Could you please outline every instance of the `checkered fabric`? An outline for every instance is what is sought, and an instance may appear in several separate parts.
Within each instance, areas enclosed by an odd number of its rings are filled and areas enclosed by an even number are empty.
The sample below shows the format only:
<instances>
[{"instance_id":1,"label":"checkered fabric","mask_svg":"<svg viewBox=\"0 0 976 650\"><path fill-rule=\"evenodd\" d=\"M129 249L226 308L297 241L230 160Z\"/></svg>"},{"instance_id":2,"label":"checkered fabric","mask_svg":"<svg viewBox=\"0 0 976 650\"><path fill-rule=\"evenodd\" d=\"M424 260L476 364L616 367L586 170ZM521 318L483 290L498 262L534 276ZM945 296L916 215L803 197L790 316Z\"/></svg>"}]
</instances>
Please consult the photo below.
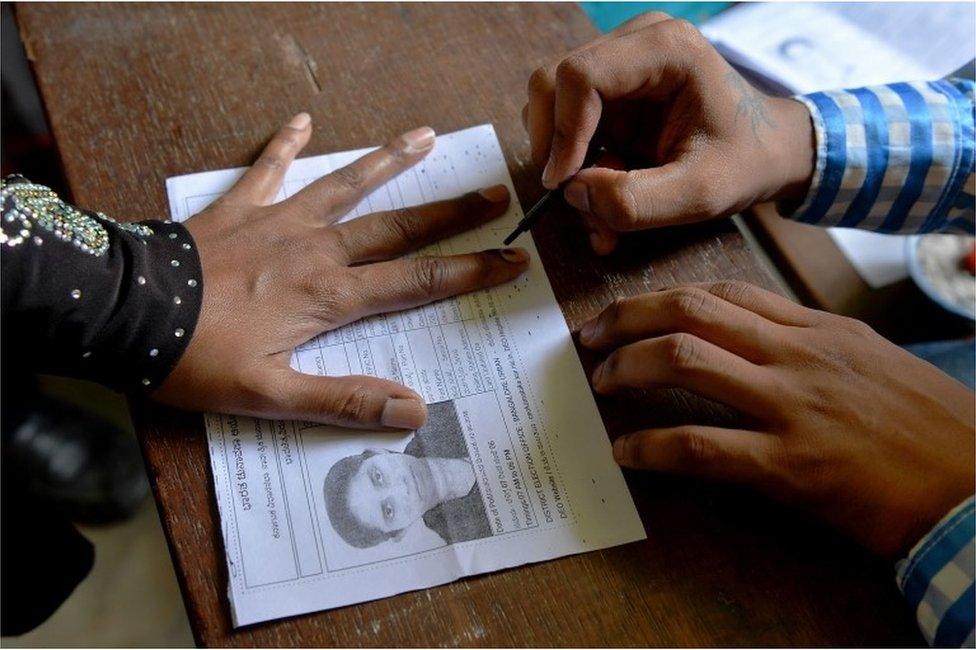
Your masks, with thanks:
<instances>
[{"instance_id":1,"label":"checkered fabric","mask_svg":"<svg viewBox=\"0 0 976 650\"><path fill-rule=\"evenodd\" d=\"M955 78L941 81L901 83L846 90L820 92L794 97L810 109L816 140L816 164L812 183L805 201L791 217L802 222L828 226L853 227L888 233L958 232L974 233L974 194L974 81ZM976 513L973 496L949 513L897 566L897 582L914 612L927 642L938 647L960 646L974 647L974 567L976 560Z\"/></svg>"},{"instance_id":2,"label":"checkered fabric","mask_svg":"<svg viewBox=\"0 0 976 650\"><path fill-rule=\"evenodd\" d=\"M791 216L799 221L827 226L853 227L888 233L918 233L935 231L973 233L974 227L974 81L955 78L941 81L900 83L847 90L818 92L794 97L809 108L815 131L817 155L813 181L804 204Z\"/></svg>"},{"instance_id":3,"label":"checkered fabric","mask_svg":"<svg viewBox=\"0 0 976 650\"><path fill-rule=\"evenodd\" d=\"M897 582L909 604L915 612L920 629L928 642L937 647L951 647L955 646L974 647L974 566L976 562L976 507L974 497L970 497L944 517L934 529L919 542L897 566Z\"/></svg>"}]
</instances>

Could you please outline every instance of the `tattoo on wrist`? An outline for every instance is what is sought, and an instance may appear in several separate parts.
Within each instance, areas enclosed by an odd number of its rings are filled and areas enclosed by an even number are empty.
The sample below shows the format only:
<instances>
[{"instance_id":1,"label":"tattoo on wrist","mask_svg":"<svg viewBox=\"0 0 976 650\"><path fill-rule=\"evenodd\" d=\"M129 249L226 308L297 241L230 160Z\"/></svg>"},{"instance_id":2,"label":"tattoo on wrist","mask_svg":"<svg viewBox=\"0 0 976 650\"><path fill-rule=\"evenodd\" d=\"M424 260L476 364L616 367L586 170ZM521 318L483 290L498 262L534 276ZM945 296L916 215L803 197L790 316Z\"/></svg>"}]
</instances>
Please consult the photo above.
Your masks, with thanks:
<instances>
[{"instance_id":1,"label":"tattoo on wrist","mask_svg":"<svg viewBox=\"0 0 976 650\"><path fill-rule=\"evenodd\" d=\"M759 141L759 128L763 123L774 129L778 127L775 122L769 115L767 109L767 97L754 88L740 75L736 71L732 70L727 73L726 78L739 93L740 97L736 109L735 119L737 122L741 114L749 120L754 137Z\"/></svg>"}]
</instances>

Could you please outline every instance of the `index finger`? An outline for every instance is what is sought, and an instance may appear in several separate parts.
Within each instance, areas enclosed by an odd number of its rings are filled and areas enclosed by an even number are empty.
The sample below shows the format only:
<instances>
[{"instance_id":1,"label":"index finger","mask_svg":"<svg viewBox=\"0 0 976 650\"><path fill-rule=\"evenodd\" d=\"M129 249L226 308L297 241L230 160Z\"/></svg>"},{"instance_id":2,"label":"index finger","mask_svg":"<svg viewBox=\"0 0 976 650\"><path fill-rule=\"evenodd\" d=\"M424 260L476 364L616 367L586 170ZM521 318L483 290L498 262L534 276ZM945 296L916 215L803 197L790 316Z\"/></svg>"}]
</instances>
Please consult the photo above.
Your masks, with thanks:
<instances>
[{"instance_id":1,"label":"index finger","mask_svg":"<svg viewBox=\"0 0 976 650\"><path fill-rule=\"evenodd\" d=\"M561 62L556 71L553 129L551 152L543 177L543 185L552 190L580 170L589 143L597 129L604 101L640 93L649 99L660 100L670 96L687 78L692 47L685 46L691 42L694 28L684 21L666 20L575 54Z\"/></svg>"},{"instance_id":2,"label":"index finger","mask_svg":"<svg viewBox=\"0 0 976 650\"><path fill-rule=\"evenodd\" d=\"M430 127L422 127L405 133L383 146L359 158L350 164L331 173L310 184L287 200L291 203L299 205L304 212L319 222L332 223L357 205L367 194L420 161L430 152L434 145L435 133Z\"/></svg>"},{"instance_id":3,"label":"index finger","mask_svg":"<svg viewBox=\"0 0 976 650\"><path fill-rule=\"evenodd\" d=\"M544 165L549 157L553 137L555 94L555 79L558 60L536 70L530 78L528 86L528 101L523 110L523 123L529 135L532 159L540 167ZM632 18L610 32L599 37L570 52L569 56L594 48L610 40L633 33L658 22L670 19L669 15L659 12L648 12Z\"/></svg>"},{"instance_id":4,"label":"index finger","mask_svg":"<svg viewBox=\"0 0 976 650\"><path fill-rule=\"evenodd\" d=\"M754 313L772 322L793 327L812 327L823 320L824 312L806 307L784 296L748 283L739 281L721 281L719 282L696 283L689 286L699 287L725 301Z\"/></svg>"},{"instance_id":5,"label":"index finger","mask_svg":"<svg viewBox=\"0 0 976 650\"><path fill-rule=\"evenodd\" d=\"M680 287L616 300L596 318L588 322L581 328L580 339L582 344L592 349L611 349L647 338L683 332L691 334L755 363L767 363L782 347L784 342L782 328L753 312L726 301L712 293L698 287Z\"/></svg>"},{"instance_id":6,"label":"index finger","mask_svg":"<svg viewBox=\"0 0 976 650\"><path fill-rule=\"evenodd\" d=\"M768 421L782 412L782 404L775 401L783 396L774 371L767 367L755 364L719 346L687 333L682 332L643 340L616 349L594 370L591 382L595 391L603 395L616 393L626 389L681 388L726 405L763 421Z\"/></svg>"}]
</instances>

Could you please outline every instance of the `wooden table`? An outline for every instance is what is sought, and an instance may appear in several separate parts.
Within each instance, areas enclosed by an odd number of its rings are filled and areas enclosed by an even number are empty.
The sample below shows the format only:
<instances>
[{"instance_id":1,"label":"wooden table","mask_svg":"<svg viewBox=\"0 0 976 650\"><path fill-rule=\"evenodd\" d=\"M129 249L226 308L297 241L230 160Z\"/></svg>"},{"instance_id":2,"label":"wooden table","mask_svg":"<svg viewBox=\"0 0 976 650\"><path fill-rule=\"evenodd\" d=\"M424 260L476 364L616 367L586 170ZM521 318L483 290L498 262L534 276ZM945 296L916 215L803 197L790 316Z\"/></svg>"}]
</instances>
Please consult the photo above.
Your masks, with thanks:
<instances>
[{"instance_id":1,"label":"wooden table","mask_svg":"<svg viewBox=\"0 0 976 650\"><path fill-rule=\"evenodd\" d=\"M973 335L973 324L948 312L925 295L910 277L876 289L865 282L824 228L782 219L771 203L754 207L746 216L746 222L800 300L810 306L862 320L888 339L900 344L961 338Z\"/></svg>"},{"instance_id":2,"label":"wooden table","mask_svg":"<svg viewBox=\"0 0 976 650\"><path fill-rule=\"evenodd\" d=\"M427 122L441 133L488 121L496 126L523 205L538 198L540 190L519 119L526 79L535 66L597 35L583 14L572 5L74 5L19 5L18 17L75 201L127 220L166 215L164 180L171 175L247 164L279 123L300 110L310 110L317 128L306 153L315 154L381 142L390 135ZM534 645L920 645L913 618L895 588L891 567L799 515L739 489L644 474L627 476L649 535L644 542L468 579L444 587L232 631L226 594L227 582L201 416L142 406L135 413L160 512L197 641L202 645L479 646ZM621 255L602 261L589 255L577 228L558 228L555 214L535 237L565 316L573 329L616 295L631 294L686 281L737 278L772 287L739 235L727 222L631 237ZM640 423L675 423L702 416L719 422L729 414L686 394L666 391L626 400L599 400L612 433Z\"/></svg>"}]
</instances>

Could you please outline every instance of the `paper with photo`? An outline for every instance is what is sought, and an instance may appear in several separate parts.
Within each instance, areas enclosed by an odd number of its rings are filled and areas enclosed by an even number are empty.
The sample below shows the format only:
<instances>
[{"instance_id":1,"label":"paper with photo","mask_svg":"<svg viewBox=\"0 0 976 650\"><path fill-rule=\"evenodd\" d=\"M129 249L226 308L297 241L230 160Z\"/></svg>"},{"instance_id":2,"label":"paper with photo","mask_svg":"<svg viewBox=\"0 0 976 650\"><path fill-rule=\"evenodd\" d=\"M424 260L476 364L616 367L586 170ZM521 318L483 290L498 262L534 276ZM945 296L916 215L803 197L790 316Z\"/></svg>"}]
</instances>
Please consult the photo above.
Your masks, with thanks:
<instances>
[{"instance_id":1,"label":"paper with photo","mask_svg":"<svg viewBox=\"0 0 976 650\"><path fill-rule=\"evenodd\" d=\"M518 241L534 258L530 269L516 282L403 312L372 317L322 335L296 349L291 365L303 372L322 375L366 374L393 379L421 393L430 405L428 424L411 434L352 431L300 422L270 421L213 414L206 417L211 462L230 577L229 594L236 626L355 603L450 582L457 578L643 539L645 534L620 471L612 459L610 445L562 315L530 237ZM497 247L522 215L498 141L490 124L440 136L432 153L420 164L371 194L348 217L446 198L494 184L506 184L514 197L509 211L499 220L430 247L430 253L450 254ZM232 186L243 168L169 178L166 185L173 220L184 220ZM301 159L289 169L280 199L368 151L364 149Z\"/></svg>"}]
</instances>

